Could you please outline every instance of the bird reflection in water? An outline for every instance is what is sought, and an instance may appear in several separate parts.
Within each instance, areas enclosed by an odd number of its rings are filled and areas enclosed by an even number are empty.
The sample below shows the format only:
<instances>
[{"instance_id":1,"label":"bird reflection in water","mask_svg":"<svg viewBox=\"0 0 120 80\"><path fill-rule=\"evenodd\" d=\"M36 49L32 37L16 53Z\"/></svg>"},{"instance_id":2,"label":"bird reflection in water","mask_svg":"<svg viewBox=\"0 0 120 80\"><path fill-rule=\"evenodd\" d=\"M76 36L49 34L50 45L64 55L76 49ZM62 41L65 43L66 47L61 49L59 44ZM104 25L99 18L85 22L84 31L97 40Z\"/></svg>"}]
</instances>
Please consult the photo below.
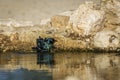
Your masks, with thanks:
<instances>
[{"instance_id":1,"label":"bird reflection in water","mask_svg":"<svg viewBox=\"0 0 120 80\"><path fill-rule=\"evenodd\" d=\"M44 52L40 53L37 53L37 64L39 64L41 68L41 65L45 64L46 65L52 68L54 64L54 53L51 53Z\"/></svg>"}]
</instances>

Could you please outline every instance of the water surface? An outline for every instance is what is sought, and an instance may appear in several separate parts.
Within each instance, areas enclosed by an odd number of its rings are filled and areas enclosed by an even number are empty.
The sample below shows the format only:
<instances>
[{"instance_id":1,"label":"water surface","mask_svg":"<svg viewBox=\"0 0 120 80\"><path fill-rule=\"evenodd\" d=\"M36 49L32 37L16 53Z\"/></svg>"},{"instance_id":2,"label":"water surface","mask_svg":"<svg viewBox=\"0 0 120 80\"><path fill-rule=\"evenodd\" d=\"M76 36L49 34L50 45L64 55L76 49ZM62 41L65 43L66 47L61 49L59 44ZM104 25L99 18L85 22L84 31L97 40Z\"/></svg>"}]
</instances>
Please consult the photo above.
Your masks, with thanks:
<instances>
[{"instance_id":1,"label":"water surface","mask_svg":"<svg viewBox=\"0 0 120 80\"><path fill-rule=\"evenodd\" d=\"M61 53L58 53L54 54L54 58L55 64L52 68L48 65L44 65L44 63L40 68L40 65L36 63L38 62L37 58L38 59L36 54L23 54L9 53L1 54L0 57L0 80L120 80L120 56L116 56L114 53L110 54L106 53L96 54L98 53L69 53L65 52Z\"/></svg>"}]
</instances>

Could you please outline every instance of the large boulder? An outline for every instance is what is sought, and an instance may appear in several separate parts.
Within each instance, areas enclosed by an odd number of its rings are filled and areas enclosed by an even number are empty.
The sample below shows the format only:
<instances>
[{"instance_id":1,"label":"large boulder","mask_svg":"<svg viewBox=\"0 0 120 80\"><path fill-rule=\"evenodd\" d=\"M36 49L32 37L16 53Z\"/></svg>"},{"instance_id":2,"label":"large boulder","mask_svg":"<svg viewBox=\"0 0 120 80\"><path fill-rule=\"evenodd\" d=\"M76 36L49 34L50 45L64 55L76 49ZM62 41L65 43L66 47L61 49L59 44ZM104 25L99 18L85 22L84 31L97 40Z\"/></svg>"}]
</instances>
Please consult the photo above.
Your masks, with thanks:
<instances>
[{"instance_id":1,"label":"large boulder","mask_svg":"<svg viewBox=\"0 0 120 80\"><path fill-rule=\"evenodd\" d=\"M106 10L105 8L106 12L106 22L110 24L120 24L120 1L118 0L109 0L106 4L105 6Z\"/></svg>"},{"instance_id":2,"label":"large boulder","mask_svg":"<svg viewBox=\"0 0 120 80\"><path fill-rule=\"evenodd\" d=\"M119 45L120 39L119 40L120 34L120 30L119 32L120 28L120 1L118 0L106 0L105 4L103 5L102 6L102 7L105 12L105 19L104 24L105 22L104 27L105 27L104 30L97 33L94 38L94 43L95 47L107 48L111 47L116 48L116 47L120 47Z\"/></svg>"},{"instance_id":3,"label":"large boulder","mask_svg":"<svg viewBox=\"0 0 120 80\"><path fill-rule=\"evenodd\" d=\"M106 48L115 47L113 48L119 47L119 41L120 43L119 37L120 36L116 33L112 31L106 30L102 31L101 31L97 33L94 37L94 46L97 47L102 48Z\"/></svg>"},{"instance_id":4,"label":"large boulder","mask_svg":"<svg viewBox=\"0 0 120 80\"><path fill-rule=\"evenodd\" d=\"M87 2L84 4L80 5L78 9L73 12L73 15L71 15L70 20L70 22L68 23L72 24L72 29L77 33L83 35L89 35L94 32L96 32L102 29L103 26L102 25L104 20L105 12L102 10L95 8L97 6L93 3L91 2Z\"/></svg>"}]
</instances>

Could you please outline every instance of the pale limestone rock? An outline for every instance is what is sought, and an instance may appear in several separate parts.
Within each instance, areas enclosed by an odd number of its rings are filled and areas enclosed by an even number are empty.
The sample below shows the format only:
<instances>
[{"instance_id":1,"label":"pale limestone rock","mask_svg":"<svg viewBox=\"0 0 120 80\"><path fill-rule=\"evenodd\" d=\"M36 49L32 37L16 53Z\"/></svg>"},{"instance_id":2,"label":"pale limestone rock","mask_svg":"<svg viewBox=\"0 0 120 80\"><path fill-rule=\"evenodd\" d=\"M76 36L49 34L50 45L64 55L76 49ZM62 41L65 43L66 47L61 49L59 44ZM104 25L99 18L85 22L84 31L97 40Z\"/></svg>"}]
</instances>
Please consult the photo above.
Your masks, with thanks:
<instances>
[{"instance_id":1,"label":"pale limestone rock","mask_svg":"<svg viewBox=\"0 0 120 80\"><path fill-rule=\"evenodd\" d=\"M68 25L69 17L70 16L57 15L55 17L54 15L51 19L51 23L52 27L60 28L64 28Z\"/></svg>"},{"instance_id":2,"label":"pale limestone rock","mask_svg":"<svg viewBox=\"0 0 120 80\"><path fill-rule=\"evenodd\" d=\"M118 27L114 30L120 37L120 26L116 26Z\"/></svg>"},{"instance_id":3,"label":"pale limestone rock","mask_svg":"<svg viewBox=\"0 0 120 80\"><path fill-rule=\"evenodd\" d=\"M13 26L17 27L24 26L31 26L35 25L31 22L33 21L17 21L13 19L9 18L7 19L0 19L0 25L5 25L10 27Z\"/></svg>"},{"instance_id":4,"label":"pale limestone rock","mask_svg":"<svg viewBox=\"0 0 120 80\"><path fill-rule=\"evenodd\" d=\"M72 15L74 11L67 11L59 14L60 15L67 16L71 16Z\"/></svg>"},{"instance_id":5,"label":"pale limestone rock","mask_svg":"<svg viewBox=\"0 0 120 80\"><path fill-rule=\"evenodd\" d=\"M105 9L107 13L106 12L106 17L107 23L114 24L120 24L120 1L118 0L111 0L107 2L105 6L106 9Z\"/></svg>"},{"instance_id":6,"label":"pale limestone rock","mask_svg":"<svg viewBox=\"0 0 120 80\"><path fill-rule=\"evenodd\" d=\"M19 40L19 35L16 31L14 34L13 32L10 36L10 40L13 42L17 40Z\"/></svg>"},{"instance_id":7,"label":"pale limestone rock","mask_svg":"<svg viewBox=\"0 0 120 80\"><path fill-rule=\"evenodd\" d=\"M36 39L39 36L45 37L50 36L54 38L57 38L55 37L56 35L58 39L59 37L57 44L60 44L59 48L60 47L65 48L65 47L69 48L73 47L72 48L80 47L78 48L85 48L86 45L89 46L92 44L93 37L92 39L88 38L86 38L86 36L93 35L95 35L94 39L94 43L93 41L95 47L105 48L114 47L119 47L119 43L120 39L119 40L120 34L120 1L118 0L111 0L107 1L103 8L99 9L97 9L95 4L91 2L80 5L80 6L77 10L73 11L68 11L52 17L50 20L50 18L42 20L41 19L41 23L38 25L34 25L34 26L28 22L26 24L25 22L23 23L17 24L19 23L13 20L5 22L2 23L4 23L3 25L0 21L0 33L5 35L9 36L8 39L10 38L11 43L10 46L17 40L24 43L26 42L27 43L23 45L26 45L31 44L31 45L35 44ZM79 38L76 38L76 40L67 39L67 38L62 36L65 34L65 30L69 33L73 33L71 34L75 37L79 37L83 38L78 40L81 41L79 45L78 46L77 39ZM7 41L9 44L9 40L5 40L4 40L0 38L0 42L3 48ZM48 31L49 33L50 29L53 34L49 34L45 33ZM63 41L62 38L65 38ZM104 29L104 31L100 31ZM18 44L17 42L15 45ZM78 36L75 36L76 34ZM47 26L50 25L52 26ZM4 38L6 39L6 37ZM20 48L22 48L21 46ZM40 26L41 25L43 26ZM75 35L74 34L75 32ZM69 44L70 43L72 44Z\"/></svg>"},{"instance_id":8,"label":"pale limestone rock","mask_svg":"<svg viewBox=\"0 0 120 80\"><path fill-rule=\"evenodd\" d=\"M40 22L40 25L45 25L49 23L50 23L50 18L46 19L42 19Z\"/></svg>"},{"instance_id":9,"label":"pale limestone rock","mask_svg":"<svg viewBox=\"0 0 120 80\"><path fill-rule=\"evenodd\" d=\"M100 10L98 10L94 7L97 6L93 3L91 2L87 2L84 4L80 5L80 7L76 10L74 11L73 15L71 15L69 24L70 23L72 23L72 29L77 33L83 35L88 35L92 33L92 32L96 32L100 30L101 30L102 26L102 23L104 19L104 13L105 15L104 11Z\"/></svg>"},{"instance_id":10,"label":"pale limestone rock","mask_svg":"<svg viewBox=\"0 0 120 80\"><path fill-rule=\"evenodd\" d=\"M115 47L119 47L119 42L120 42L118 34L112 31L104 30L106 31L101 31L97 33L94 37L94 45L95 47L104 48Z\"/></svg>"}]
</instances>

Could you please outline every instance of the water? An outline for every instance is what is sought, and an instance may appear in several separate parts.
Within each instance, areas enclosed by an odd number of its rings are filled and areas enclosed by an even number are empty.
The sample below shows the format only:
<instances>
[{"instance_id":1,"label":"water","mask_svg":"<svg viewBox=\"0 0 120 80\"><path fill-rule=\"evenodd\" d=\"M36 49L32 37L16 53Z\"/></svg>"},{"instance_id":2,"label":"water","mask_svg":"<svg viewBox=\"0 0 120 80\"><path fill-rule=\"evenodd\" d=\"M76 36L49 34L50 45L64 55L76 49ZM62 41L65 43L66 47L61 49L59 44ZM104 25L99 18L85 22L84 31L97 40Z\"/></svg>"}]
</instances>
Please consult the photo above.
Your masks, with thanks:
<instances>
[{"instance_id":1,"label":"water","mask_svg":"<svg viewBox=\"0 0 120 80\"><path fill-rule=\"evenodd\" d=\"M38 59L36 54L23 54L9 53L1 54L0 57L0 80L120 80L120 56L116 56L116 55L112 53L113 54L104 53L106 54L84 53L69 53L65 52L67 53L57 53L54 55L54 59L55 63L53 67L44 64L40 66L38 63L37 65Z\"/></svg>"}]
</instances>

